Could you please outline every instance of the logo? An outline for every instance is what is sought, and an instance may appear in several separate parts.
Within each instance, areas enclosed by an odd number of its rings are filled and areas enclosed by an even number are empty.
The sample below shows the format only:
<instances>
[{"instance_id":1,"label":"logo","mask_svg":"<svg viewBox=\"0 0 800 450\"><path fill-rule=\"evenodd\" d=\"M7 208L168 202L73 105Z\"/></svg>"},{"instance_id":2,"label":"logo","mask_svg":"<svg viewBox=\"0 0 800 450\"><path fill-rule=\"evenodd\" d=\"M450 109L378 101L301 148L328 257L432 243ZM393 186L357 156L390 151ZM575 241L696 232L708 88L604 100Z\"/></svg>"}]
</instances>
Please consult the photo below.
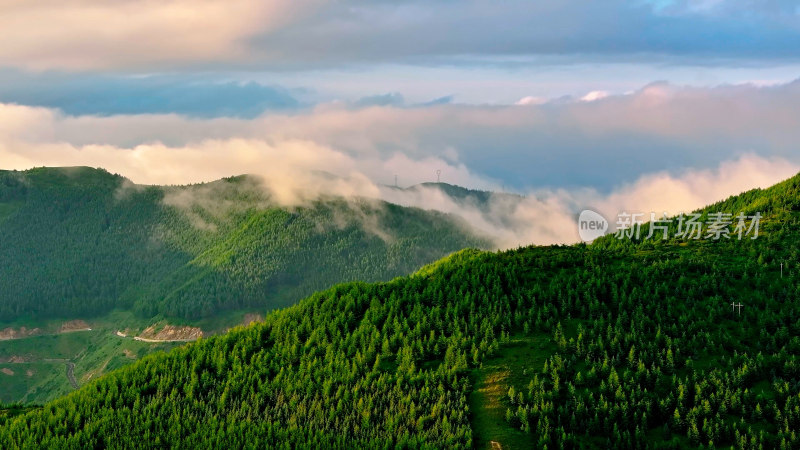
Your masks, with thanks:
<instances>
[{"instance_id":1,"label":"logo","mask_svg":"<svg viewBox=\"0 0 800 450\"><path fill-rule=\"evenodd\" d=\"M608 221L600 214L591 210L583 210L580 214L578 220L578 229L581 240L585 242L590 242L601 236L605 235L609 227Z\"/></svg>"}]
</instances>

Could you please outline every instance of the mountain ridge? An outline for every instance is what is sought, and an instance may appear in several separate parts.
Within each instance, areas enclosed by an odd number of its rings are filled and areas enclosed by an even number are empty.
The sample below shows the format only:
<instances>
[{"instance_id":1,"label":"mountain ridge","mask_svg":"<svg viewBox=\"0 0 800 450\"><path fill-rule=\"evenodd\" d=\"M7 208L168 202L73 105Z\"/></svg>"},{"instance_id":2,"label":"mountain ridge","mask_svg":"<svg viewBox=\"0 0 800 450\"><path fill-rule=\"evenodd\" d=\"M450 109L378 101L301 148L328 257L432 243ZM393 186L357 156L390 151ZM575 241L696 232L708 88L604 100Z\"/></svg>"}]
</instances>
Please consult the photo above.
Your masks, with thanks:
<instances>
[{"instance_id":1,"label":"mountain ridge","mask_svg":"<svg viewBox=\"0 0 800 450\"><path fill-rule=\"evenodd\" d=\"M746 448L796 446L800 429L799 398L800 300L794 287L800 266L796 246L800 213L772 208L765 211L764 238L749 240L666 242L650 247L641 242L523 248L496 253L464 251L420 270L417 274L379 283L347 283L316 293L294 306L266 315L264 322L149 357L90 384L64 398L0 424L0 442L19 447L102 446L142 439L155 445L242 446L254 445L350 447L354 446L457 447L489 448L492 440L505 447L683 448L720 445ZM784 191L778 188L727 200L727 205L780 205ZM777 270L778 261L786 264L786 275ZM745 305L731 311L731 299Z\"/></svg>"},{"instance_id":2,"label":"mountain ridge","mask_svg":"<svg viewBox=\"0 0 800 450\"><path fill-rule=\"evenodd\" d=\"M220 309L280 305L338 281L387 279L409 272L448 253L469 246L485 247L489 244L455 216L393 205L375 200L320 199L289 209L275 205L250 176L229 177L212 182L185 186L137 186L125 178L100 169L80 168L38 168L20 172L0 171L0 231L5 237L0 252L10 265L0 270L11 271L2 278L15 285L3 284L9 301L0 310L0 320L12 319L27 308L44 318L106 311L113 307L136 308L144 315L161 314L190 318L204 317ZM211 298L198 303L190 298L204 299L200 292L211 292ZM105 278L93 280L88 271ZM48 287L39 283L48 278Z\"/></svg>"}]
</instances>

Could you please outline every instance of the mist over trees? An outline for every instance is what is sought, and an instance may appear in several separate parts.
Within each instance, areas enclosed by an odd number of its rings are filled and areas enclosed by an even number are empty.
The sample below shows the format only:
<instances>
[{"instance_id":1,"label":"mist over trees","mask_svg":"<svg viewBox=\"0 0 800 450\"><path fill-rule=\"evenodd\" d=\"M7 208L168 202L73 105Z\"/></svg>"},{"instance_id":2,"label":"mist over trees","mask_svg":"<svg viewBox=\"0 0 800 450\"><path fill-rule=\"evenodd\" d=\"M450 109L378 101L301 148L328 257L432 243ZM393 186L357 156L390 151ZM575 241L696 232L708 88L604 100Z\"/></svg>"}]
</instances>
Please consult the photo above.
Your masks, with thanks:
<instances>
[{"instance_id":1,"label":"mist over trees","mask_svg":"<svg viewBox=\"0 0 800 450\"><path fill-rule=\"evenodd\" d=\"M345 283L313 295L294 306L267 315L265 322L153 356L100 379L59 400L5 422L0 429L0 442L5 447L102 447L143 441L157 446L228 447L469 447L477 442L468 397L473 387L472 375L488 357L504 357L512 337L545 336L552 351L541 366L524 367L524 383L512 384L503 399L507 427L527 435L530 447L669 448L732 446L739 448L796 448L800 423L800 314L796 276L798 268L798 177L768 190L751 192L711 206L703 214L718 210L760 210L765 216L758 240L632 241L606 237L591 245L531 247L498 253L464 251L426 267L415 274L385 283ZM729 305L734 300L745 305L738 314ZM786 264L782 277L777 264Z\"/></svg>"},{"instance_id":2,"label":"mist over trees","mask_svg":"<svg viewBox=\"0 0 800 450\"><path fill-rule=\"evenodd\" d=\"M114 308L133 309L144 316L163 315L182 318L201 318L224 310L246 308L271 308L289 305L297 299L338 282L354 280L378 281L412 272L423 265L464 247L488 247L489 241L475 236L464 222L452 216L363 199L320 198L294 208L278 207L249 177L235 177L206 184L181 187L137 186L120 176L89 168L38 169L21 172L0 171L0 300L0 322L24 316L43 318L99 315Z\"/></svg>"}]
</instances>

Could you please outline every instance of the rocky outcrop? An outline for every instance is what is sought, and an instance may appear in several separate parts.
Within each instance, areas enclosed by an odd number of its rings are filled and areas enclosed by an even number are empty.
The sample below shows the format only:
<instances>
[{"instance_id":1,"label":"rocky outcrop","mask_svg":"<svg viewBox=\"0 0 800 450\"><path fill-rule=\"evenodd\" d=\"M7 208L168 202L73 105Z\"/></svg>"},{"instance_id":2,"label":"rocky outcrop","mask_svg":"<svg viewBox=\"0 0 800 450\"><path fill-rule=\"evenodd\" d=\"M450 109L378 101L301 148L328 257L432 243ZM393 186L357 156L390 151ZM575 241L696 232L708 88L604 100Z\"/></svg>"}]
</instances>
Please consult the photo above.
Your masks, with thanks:
<instances>
[{"instance_id":1,"label":"rocky outcrop","mask_svg":"<svg viewBox=\"0 0 800 450\"><path fill-rule=\"evenodd\" d=\"M187 326L181 326L163 325L159 331L159 325L154 325L144 330L140 335L134 339L147 342L189 341L194 341L204 336L203 332L200 328Z\"/></svg>"}]
</instances>

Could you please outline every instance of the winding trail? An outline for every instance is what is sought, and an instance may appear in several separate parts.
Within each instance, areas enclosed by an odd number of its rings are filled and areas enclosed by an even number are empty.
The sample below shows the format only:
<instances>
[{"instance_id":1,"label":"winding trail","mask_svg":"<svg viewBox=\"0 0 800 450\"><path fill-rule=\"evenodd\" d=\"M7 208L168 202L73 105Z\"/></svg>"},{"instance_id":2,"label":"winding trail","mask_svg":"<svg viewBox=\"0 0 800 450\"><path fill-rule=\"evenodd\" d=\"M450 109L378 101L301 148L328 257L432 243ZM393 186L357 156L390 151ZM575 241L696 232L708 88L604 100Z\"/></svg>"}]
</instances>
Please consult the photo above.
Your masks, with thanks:
<instances>
[{"instance_id":1,"label":"winding trail","mask_svg":"<svg viewBox=\"0 0 800 450\"><path fill-rule=\"evenodd\" d=\"M173 342L185 343L197 341L200 338L196 337L183 339L157 339L145 338L137 336L131 337L130 338L136 341L144 342L149 343L175 343ZM121 338L129 338L129 336L121 331L117 330L115 333L115 335Z\"/></svg>"},{"instance_id":2,"label":"winding trail","mask_svg":"<svg viewBox=\"0 0 800 450\"><path fill-rule=\"evenodd\" d=\"M162 339L156 339L142 338L137 336L137 337L132 338L136 341L144 342L149 343L159 343L182 342L193 342L197 340L196 338L192 339L170 339L166 340Z\"/></svg>"},{"instance_id":3,"label":"winding trail","mask_svg":"<svg viewBox=\"0 0 800 450\"><path fill-rule=\"evenodd\" d=\"M67 362L66 365L66 375L69 380L70 384L72 385L73 389L77 389L80 387L79 386L75 378L74 373L75 364L72 362Z\"/></svg>"}]
</instances>

